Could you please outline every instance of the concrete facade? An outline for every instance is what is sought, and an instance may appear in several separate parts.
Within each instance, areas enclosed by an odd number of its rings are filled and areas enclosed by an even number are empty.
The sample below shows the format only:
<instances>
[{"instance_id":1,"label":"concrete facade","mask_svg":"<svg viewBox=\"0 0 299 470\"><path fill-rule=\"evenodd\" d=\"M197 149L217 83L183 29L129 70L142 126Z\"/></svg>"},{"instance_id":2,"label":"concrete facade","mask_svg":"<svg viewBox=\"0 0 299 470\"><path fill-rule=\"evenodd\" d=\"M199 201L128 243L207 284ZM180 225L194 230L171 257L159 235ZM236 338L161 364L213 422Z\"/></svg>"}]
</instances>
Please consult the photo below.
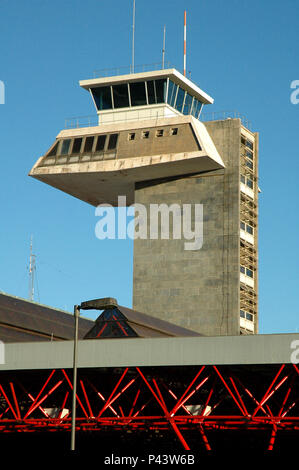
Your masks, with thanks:
<instances>
[{"instance_id":1,"label":"concrete facade","mask_svg":"<svg viewBox=\"0 0 299 470\"><path fill-rule=\"evenodd\" d=\"M178 324L207 335L240 335L240 173L241 123L240 119L206 122L207 129L225 165L224 169L159 182L155 181L136 185L135 192L135 202L145 204L199 204L203 204L203 245L201 249L192 251L184 250L184 240L148 240L136 239L134 243L134 257L133 308Z\"/></svg>"}]
</instances>

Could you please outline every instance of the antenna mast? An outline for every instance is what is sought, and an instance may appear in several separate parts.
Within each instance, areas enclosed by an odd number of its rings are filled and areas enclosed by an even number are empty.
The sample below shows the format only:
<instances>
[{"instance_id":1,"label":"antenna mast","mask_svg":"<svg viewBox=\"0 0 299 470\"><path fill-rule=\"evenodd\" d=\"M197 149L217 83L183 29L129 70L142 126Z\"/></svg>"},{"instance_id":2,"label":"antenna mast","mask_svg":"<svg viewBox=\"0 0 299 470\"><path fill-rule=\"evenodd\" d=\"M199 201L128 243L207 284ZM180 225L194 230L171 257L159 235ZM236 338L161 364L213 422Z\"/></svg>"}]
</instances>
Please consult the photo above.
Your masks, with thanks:
<instances>
[{"instance_id":1,"label":"antenna mast","mask_svg":"<svg viewBox=\"0 0 299 470\"><path fill-rule=\"evenodd\" d=\"M135 0L133 0L133 16L132 33L132 73L134 73L135 51Z\"/></svg>"},{"instance_id":2,"label":"antenna mast","mask_svg":"<svg viewBox=\"0 0 299 470\"><path fill-rule=\"evenodd\" d=\"M166 27L164 24L163 40L162 58L162 69L164 69L165 63L165 45L166 31Z\"/></svg>"},{"instance_id":3,"label":"antenna mast","mask_svg":"<svg viewBox=\"0 0 299 470\"><path fill-rule=\"evenodd\" d=\"M186 9L184 12L184 76L186 76Z\"/></svg>"},{"instance_id":4,"label":"antenna mast","mask_svg":"<svg viewBox=\"0 0 299 470\"><path fill-rule=\"evenodd\" d=\"M31 234L30 245L30 250L29 269L29 300L32 301L34 300L34 278L36 267L36 255L33 254L33 238Z\"/></svg>"}]
</instances>

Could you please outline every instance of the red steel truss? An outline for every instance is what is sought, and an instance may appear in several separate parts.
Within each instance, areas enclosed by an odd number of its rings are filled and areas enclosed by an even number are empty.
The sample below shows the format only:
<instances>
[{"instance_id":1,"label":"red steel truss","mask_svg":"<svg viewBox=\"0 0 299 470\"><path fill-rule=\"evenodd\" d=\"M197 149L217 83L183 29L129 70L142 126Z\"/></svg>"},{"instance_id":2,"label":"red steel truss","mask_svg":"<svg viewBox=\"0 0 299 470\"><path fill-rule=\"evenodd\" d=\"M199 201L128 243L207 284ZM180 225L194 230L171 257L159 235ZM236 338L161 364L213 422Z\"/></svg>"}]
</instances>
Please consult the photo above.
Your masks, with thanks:
<instances>
[{"instance_id":1,"label":"red steel truss","mask_svg":"<svg viewBox=\"0 0 299 470\"><path fill-rule=\"evenodd\" d=\"M196 368L142 368L138 367L106 370L96 369L79 370L78 379L77 409L76 430L100 430L105 428L139 430L172 430L185 450L191 450L185 435L189 431L197 433L207 451L213 448L208 436L211 430L243 430L250 433L259 430L268 431L267 449L272 451L278 434L290 431L299 431L299 367L294 364L269 366L267 373L264 367L263 374L256 372L253 365L249 375L243 372L241 366L230 369L224 366L203 366ZM72 371L60 370L51 371L3 373L0 376L0 433L71 430Z\"/></svg>"}]
</instances>

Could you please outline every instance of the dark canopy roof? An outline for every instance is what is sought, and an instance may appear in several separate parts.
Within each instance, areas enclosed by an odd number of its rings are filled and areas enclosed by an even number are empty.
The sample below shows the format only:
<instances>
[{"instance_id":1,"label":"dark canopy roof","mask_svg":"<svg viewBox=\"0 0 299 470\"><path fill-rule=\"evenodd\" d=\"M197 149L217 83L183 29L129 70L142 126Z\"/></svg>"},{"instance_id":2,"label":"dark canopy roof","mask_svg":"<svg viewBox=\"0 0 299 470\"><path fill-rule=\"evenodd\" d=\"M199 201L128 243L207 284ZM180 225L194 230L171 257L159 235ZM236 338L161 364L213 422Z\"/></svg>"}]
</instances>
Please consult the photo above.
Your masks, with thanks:
<instances>
[{"instance_id":1,"label":"dark canopy roof","mask_svg":"<svg viewBox=\"0 0 299 470\"><path fill-rule=\"evenodd\" d=\"M66 340L73 339L74 331L74 322L73 315L66 312L23 299L0 293L0 339L4 342L23 342L57 340ZM85 319L81 317L79 320L79 337L81 340L94 323L92 320Z\"/></svg>"},{"instance_id":2,"label":"dark canopy roof","mask_svg":"<svg viewBox=\"0 0 299 470\"><path fill-rule=\"evenodd\" d=\"M72 340L74 333L74 319L72 314L20 298L0 293L0 338L4 343L61 340ZM139 337L143 338L158 337L174 337L203 336L198 333L174 324L128 308L121 306L115 306L104 310L95 322L85 318L79 317L79 339L106 338L122 338Z\"/></svg>"}]
</instances>

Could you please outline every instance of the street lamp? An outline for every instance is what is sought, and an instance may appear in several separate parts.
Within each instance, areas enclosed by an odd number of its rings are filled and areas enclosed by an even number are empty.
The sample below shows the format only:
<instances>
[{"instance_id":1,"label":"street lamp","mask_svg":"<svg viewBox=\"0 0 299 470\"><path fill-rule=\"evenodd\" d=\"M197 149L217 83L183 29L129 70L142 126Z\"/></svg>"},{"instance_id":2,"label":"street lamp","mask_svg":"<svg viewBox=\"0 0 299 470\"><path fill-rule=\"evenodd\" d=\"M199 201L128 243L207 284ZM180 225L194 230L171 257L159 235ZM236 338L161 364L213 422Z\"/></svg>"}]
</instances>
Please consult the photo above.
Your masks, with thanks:
<instances>
[{"instance_id":1,"label":"street lamp","mask_svg":"<svg viewBox=\"0 0 299 470\"><path fill-rule=\"evenodd\" d=\"M73 384L72 407L72 413L71 436L71 450L75 451L75 436L76 414L76 405L77 383L77 370L78 348L78 324L80 312L80 306L76 305L74 307L74 319L75 323L74 332L74 340L73 363Z\"/></svg>"},{"instance_id":2,"label":"street lamp","mask_svg":"<svg viewBox=\"0 0 299 470\"><path fill-rule=\"evenodd\" d=\"M82 302L81 305L74 305L74 339L73 362L73 384L72 407L71 437L71 450L74 451L75 449L75 439L76 417L76 409L77 387L77 375L78 353L78 328L79 322L80 310L104 310L108 308L112 308L118 306L117 300L113 298L108 297L108 298L95 299L93 300Z\"/></svg>"}]
</instances>

